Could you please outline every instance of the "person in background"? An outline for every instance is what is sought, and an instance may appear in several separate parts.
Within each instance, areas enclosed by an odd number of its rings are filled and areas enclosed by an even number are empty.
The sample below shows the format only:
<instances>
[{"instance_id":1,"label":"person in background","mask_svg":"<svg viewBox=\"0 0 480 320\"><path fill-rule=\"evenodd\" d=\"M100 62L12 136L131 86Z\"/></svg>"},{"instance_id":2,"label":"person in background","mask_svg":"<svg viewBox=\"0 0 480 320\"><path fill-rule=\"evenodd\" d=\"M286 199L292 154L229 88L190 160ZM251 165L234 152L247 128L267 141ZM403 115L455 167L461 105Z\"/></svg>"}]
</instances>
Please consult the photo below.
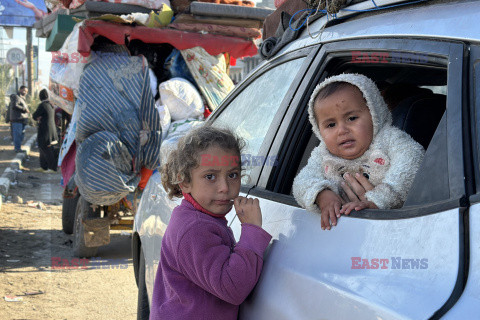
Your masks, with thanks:
<instances>
[{"instance_id":1,"label":"person in background","mask_svg":"<svg viewBox=\"0 0 480 320\"><path fill-rule=\"evenodd\" d=\"M10 119L12 130L14 144L14 148L15 152L25 152L20 148L24 138L24 132L29 116L30 112L27 104L25 100L26 96L28 92L28 88L22 85L19 90L18 95L15 95L14 103L11 103L10 108Z\"/></svg>"},{"instance_id":2,"label":"person in background","mask_svg":"<svg viewBox=\"0 0 480 320\"><path fill-rule=\"evenodd\" d=\"M40 163L41 169L38 171L53 172L57 170L57 163L55 153L55 147L58 143L57 129L55 123L55 110L52 104L48 100L48 89L42 89L39 94L40 101L42 101L33 115L34 120L38 121L38 133L37 137L40 154Z\"/></svg>"}]
</instances>

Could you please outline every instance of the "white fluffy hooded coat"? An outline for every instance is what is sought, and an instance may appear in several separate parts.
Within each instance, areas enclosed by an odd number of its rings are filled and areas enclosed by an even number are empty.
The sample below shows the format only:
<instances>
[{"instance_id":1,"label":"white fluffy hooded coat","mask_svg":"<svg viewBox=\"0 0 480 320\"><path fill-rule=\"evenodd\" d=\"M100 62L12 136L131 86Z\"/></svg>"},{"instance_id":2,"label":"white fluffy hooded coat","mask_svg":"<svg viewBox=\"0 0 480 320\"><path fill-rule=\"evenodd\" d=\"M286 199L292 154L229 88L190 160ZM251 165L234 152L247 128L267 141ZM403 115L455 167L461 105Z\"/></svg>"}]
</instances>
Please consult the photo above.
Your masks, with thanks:
<instances>
[{"instance_id":1,"label":"white fluffy hooded coat","mask_svg":"<svg viewBox=\"0 0 480 320\"><path fill-rule=\"evenodd\" d=\"M378 89L374 82L365 76L358 74L341 74L327 79L316 87L309 101L308 112L313 131L320 141L320 145L313 150L306 166L302 169L293 182L293 194L297 202L308 211L320 213L320 209L315 203L317 195L325 189L329 189L342 196L343 190L340 184L343 180L343 174L347 172L354 173L360 172L368 175L370 182L376 187L365 194L366 198L376 204L379 209L388 209L401 207L405 201L410 188L424 155L423 147L415 141L406 133L392 126L392 119L391 114ZM347 82L357 87L362 93L372 117L373 129L373 137L372 142L366 152L358 158L351 160L344 159L331 154L323 143L313 110L315 99L322 88L333 82Z\"/></svg>"}]
</instances>

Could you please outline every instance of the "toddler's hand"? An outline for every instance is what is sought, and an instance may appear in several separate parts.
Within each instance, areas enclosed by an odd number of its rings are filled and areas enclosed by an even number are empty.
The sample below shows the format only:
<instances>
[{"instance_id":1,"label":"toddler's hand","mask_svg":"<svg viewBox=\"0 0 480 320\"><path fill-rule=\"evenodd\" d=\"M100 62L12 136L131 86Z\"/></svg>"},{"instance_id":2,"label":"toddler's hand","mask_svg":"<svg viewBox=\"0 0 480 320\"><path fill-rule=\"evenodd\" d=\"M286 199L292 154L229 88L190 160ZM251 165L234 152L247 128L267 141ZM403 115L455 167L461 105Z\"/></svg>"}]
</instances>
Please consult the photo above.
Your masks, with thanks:
<instances>
[{"instance_id":1,"label":"toddler's hand","mask_svg":"<svg viewBox=\"0 0 480 320\"><path fill-rule=\"evenodd\" d=\"M341 207L340 213L347 215L353 210L359 211L365 209L378 209L378 207L373 202L369 201L354 201L346 204Z\"/></svg>"},{"instance_id":2,"label":"toddler's hand","mask_svg":"<svg viewBox=\"0 0 480 320\"><path fill-rule=\"evenodd\" d=\"M340 197L335 193L331 190L325 189L318 194L316 199L316 203L319 207L321 211L321 226L322 230L331 230L331 225L336 226L337 220L340 216L340 209L342 205L342 201Z\"/></svg>"},{"instance_id":3,"label":"toddler's hand","mask_svg":"<svg viewBox=\"0 0 480 320\"><path fill-rule=\"evenodd\" d=\"M252 224L261 227L262 225L262 217L261 210L259 204L259 200L257 199L248 198L239 196L239 197L235 198L234 203L235 210L240 221L239 222Z\"/></svg>"}]
</instances>

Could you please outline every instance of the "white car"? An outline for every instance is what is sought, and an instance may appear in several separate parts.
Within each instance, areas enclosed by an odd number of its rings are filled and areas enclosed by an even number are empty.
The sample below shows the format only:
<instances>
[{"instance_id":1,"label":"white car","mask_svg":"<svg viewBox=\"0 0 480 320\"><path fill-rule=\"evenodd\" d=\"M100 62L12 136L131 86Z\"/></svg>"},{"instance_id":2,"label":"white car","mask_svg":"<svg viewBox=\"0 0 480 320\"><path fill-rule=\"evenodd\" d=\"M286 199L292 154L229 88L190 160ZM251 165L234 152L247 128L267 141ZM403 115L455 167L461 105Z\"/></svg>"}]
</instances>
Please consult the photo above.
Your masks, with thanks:
<instances>
[{"instance_id":1,"label":"white car","mask_svg":"<svg viewBox=\"0 0 480 320\"><path fill-rule=\"evenodd\" d=\"M264 228L274 237L265 255L263 272L255 289L240 308L240 319L383 319L480 319L480 196L480 161L479 157L480 121L480 1L416 1L400 6L403 1L375 0L376 6L391 5L388 9L358 12L376 7L369 1L358 2L339 12L336 19L324 17L309 23L296 40L287 44L271 58L265 61L234 90L208 120L215 126L228 126L249 142L244 156L250 160L240 194L260 199ZM306 162L312 149L319 143L313 134L307 116L307 103L315 85L327 77L341 72L354 72L366 75L381 85L395 85L423 90L404 90L394 114L394 123L426 147L426 155L403 207L395 210L365 210L341 217L337 226L328 231L321 231L320 215L305 210L297 204L291 193L293 179ZM147 316L160 255L161 240L169 221L172 209L181 201L169 201L162 187L159 173L154 173L146 187L136 215L133 236L133 256L139 292L139 320ZM236 236L240 235L240 225L232 210L227 217Z\"/></svg>"}]
</instances>

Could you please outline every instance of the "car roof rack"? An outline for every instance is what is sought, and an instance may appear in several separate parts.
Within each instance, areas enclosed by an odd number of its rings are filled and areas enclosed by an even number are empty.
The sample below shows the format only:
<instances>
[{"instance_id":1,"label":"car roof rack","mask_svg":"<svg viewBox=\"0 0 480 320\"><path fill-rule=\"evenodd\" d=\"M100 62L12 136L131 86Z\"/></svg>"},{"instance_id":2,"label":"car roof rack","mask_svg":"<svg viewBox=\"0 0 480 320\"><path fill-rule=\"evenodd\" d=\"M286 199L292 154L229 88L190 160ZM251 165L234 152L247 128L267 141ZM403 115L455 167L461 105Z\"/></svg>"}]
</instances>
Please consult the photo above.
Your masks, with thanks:
<instances>
[{"instance_id":1,"label":"car roof rack","mask_svg":"<svg viewBox=\"0 0 480 320\"><path fill-rule=\"evenodd\" d=\"M349 5L345 7L340 9L337 13L327 13L326 10L319 10L319 13L311 12L311 18L315 14L315 18L312 22L318 20L323 17L322 21L315 23L313 32L317 32L331 23L337 23L346 18L363 13L384 10L402 6L426 2L430 1L432 0L365 0L361 1L354 1ZM304 24L308 23L306 20Z\"/></svg>"},{"instance_id":2,"label":"car roof rack","mask_svg":"<svg viewBox=\"0 0 480 320\"><path fill-rule=\"evenodd\" d=\"M363 13L389 9L401 6L426 2L432 0L376 0L350 1L346 0L346 6L341 8L335 13L330 13L323 9L321 10L317 8L313 9L311 3L308 4L309 8L297 11L290 19L288 26L281 34L277 33L276 37L271 37L263 40L260 47L259 52L260 56L264 59L269 59L281 50L284 46L300 37L305 28L310 37L315 38L319 35L324 28L334 24L341 23L342 19ZM329 4L336 0L326 0ZM311 34L317 34L315 37ZM297 20L293 19L297 16Z\"/></svg>"}]
</instances>

